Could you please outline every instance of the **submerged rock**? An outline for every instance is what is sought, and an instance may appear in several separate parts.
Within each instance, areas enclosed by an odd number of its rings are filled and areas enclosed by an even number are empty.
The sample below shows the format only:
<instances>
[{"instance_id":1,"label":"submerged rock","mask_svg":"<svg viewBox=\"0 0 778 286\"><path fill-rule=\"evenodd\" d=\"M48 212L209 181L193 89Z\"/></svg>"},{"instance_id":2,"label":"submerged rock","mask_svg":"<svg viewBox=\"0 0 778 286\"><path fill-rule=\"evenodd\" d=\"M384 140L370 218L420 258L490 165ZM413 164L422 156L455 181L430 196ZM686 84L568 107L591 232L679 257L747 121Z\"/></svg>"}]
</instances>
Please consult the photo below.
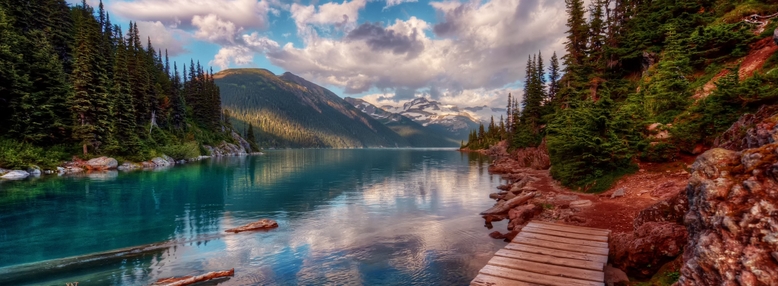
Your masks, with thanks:
<instances>
[{"instance_id":1,"label":"submerged rock","mask_svg":"<svg viewBox=\"0 0 778 286\"><path fill-rule=\"evenodd\" d=\"M689 210L684 218L690 236L684 252L684 263L678 285L684 286L701 285L775 285L778 274L778 260L773 253L778 252L778 142L752 149L736 152L723 149L712 149L699 156L692 167L692 176L686 189L686 193L689 201Z\"/></svg>"},{"instance_id":2,"label":"submerged rock","mask_svg":"<svg viewBox=\"0 0 778 286\"><path fill-rule=\"evenodd\" d=\"M91 170L105 170L116 169L118 166L118 162L116 159L107 157L98 157L100 158L95 158L88 161L85 164L86 167Z\"/></svg>"},{"instance_id":3,"label":"submerged rock","mask_svg":"<svg viewBox=\"0 0 778 286\"><path fill-rule=\"evenodd\" d=\"M27 172L22 170L15 170L8 172L0 177L0 178L8 180L19 180L27 178L27 177L31 175Z\"/></svg>"},{"instance_id":4,"label":"submerged rock","mask_svg":"<svg viewBox=\"0 0 778 286\"><path fill-rule=\"evenodd\" d=\"M268 219L262 219L258 221L251 223L235 228L225 230L225 232L240 233L238 232L257 230L267 229L279 227L276 221Z\"/></svg>"}]
</instances>

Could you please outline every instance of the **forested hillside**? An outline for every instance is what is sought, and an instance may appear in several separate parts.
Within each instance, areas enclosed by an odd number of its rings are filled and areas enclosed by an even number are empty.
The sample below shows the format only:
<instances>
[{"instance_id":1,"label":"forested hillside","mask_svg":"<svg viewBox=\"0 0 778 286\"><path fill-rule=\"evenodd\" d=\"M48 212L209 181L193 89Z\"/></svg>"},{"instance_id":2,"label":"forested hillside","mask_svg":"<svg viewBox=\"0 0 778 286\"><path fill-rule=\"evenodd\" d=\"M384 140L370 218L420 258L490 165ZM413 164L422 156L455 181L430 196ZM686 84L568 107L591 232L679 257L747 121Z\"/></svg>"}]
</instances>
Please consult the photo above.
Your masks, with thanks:
<instances>
[{"instance_id":1,"label":"forested hillside","mask_svg":"<svg viewBox=\"0 0 778 286\"><path fill-rule=\"evenodd\" d=\"M445 136L447 132L439 133L431 128L422 125L402 115L386 111L360 99L347 97L343 99L361 111L379 121L404 138L414 147L455 147L460 146L460 141Z\"/></svg>"},{"instance_id":2,"label":"forested hillside","mask_svg":"<svg viewBox=\"0 0 778 286\"><path fill-rule=\"evenodd\" d=\"M55 165L73 155L83 156L110 155L130 159L145 160L164 152L175 157L199 155L198 144L233 140L223 130L219 91L209 73L198 63L178 64L169 62L167 53L154 48L149 40L140 38L137 24L130 23L127 33L112 23L101 2L97 10L84 3L70 7L64 0L0 0L0 167L23 167L27 164Z\"/></svg>"},{"instance_id":3,"label":"forested hillside","mask_svg":"<svg viewBox=\"0 0 778 286\"><path fill-rule=\"evenodd\" d=\"M546 140L552 164L551 174L565 185L592 191L604 190L618 176L636 169L636 161L667 162L685 154L694 155L714 146L715 139L743 114L753 112L762 105L778 104L778 55L772 39L777 19L770 20L778 10L778 0L664 0L642 1L620 0L593 0L587 8L582 0L567 0L567 36L564 55L560 58L553 54L549 62L539 53L526 60L527 77L522 102L508 94L506 123L493 125L495 129L474 131L468 144L469 149L487 148L500 140L507 139L512 149L536 146Z\"/></svg>"},{"instance_id":4,"label":"forested hillside","mask_svg":"<svg viewBox=\"0 0 778 286\"><path fill-rule=\"evenodd\" d=\"M408 141L381 123L360 111L330 91L287 72L279 77L265 69L230 69L215 74L216 83L220 88L224 108L230 111L230 117L234 119L236 128L243 130L248 130L244 125L249 124L259 144L263 147L287 148L292 147L317 148L326 147L340 148L363 147L410 147Z\"/></svg>"}]
</instances>

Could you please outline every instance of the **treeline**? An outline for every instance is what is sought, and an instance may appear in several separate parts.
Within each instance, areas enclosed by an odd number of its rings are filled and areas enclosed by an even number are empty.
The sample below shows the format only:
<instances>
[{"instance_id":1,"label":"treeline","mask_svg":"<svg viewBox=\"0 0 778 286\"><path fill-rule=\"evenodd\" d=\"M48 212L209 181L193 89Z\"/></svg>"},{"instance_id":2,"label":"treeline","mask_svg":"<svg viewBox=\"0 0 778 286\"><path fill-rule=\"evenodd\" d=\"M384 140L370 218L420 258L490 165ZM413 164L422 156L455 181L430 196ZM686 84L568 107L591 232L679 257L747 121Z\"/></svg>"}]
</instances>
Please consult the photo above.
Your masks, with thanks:
<instances>
[{"instance_id":1,"label":"treeline","mask_svg":"<svg viewBox=\"0 0 778 286\"><path fill-rule=\"evenodd\" d=\"M101 2L97 11L83 1L80 5L70 6L63 0L0 0L0 123L0 137L35 146L76 145L84 155L105 154L140 156L152 149L194 140L205 141L228 137L222 134L222 115L219 89L214 83L212 72L208 72L198 63L191 62L179 71L178 64L170 62L166 51L155 49L149 38L143 43L136 23L131 22L125 35L119 25L113 25Z\"/></svg>"},{"instance_id":2,"label":"treeline","mask_svg":"<svg viewBox=\"0 0 778 286\"><path fill-rule=\"evenodd\" d=\"M567 0L567 39L565 43L564 70L560 70L556 54L552 58L546 74L540 53L527 59L524 95L520 103L509 95L504 137L494 135L502 132L474 131L467 146L473 149L485 148L497 141L507 139L512 149L535 146L546 138L552 165L551 174L565 185L591 191L605 190L620 174L634 170L636 159L648 161L671 161L680 153L691 153L700 146L711 146L714 139L744 113L753 111L763 104L775 104L778 100L778 73L773 72L778 66L778 56L772 54L762 69L747 79L739 78L737 65L735 60L746 55L750 45L757 40L772 36L776 23L767 26L762 34L753 36L754 27L740 21L750 14L772 14L778 10L776 1L674 0L634 1L630 0L592 0L587 10L582 0ZM669 139L656 139L646 127L656 122L671 135ZM717 87L710 95L702 93L703 86L719 74L728 74L715 82Z\"/></svg>"}]
</instances>

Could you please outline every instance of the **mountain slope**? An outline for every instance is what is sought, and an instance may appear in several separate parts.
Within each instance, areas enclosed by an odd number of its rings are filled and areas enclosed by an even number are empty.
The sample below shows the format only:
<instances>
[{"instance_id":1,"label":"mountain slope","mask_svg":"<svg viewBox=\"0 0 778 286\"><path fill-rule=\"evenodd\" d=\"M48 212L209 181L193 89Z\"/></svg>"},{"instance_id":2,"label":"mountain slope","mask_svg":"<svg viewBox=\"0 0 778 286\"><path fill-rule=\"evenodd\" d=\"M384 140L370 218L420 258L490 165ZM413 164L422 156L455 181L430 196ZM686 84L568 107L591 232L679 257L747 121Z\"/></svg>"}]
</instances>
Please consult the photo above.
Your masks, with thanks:
<instances>
[{"instance_id":1,"label":"mountain slope","mask_svg":"<svg viewBox=\"0 0 778 286\"><path fill-rule=\"evenodd\" d=\"M400 114L434 131L456 140L468 140L468 135L471 130L478 129L480 121L472 116L469 112L461 110L455 106L441 104L440 102L429 100L420 96L406 103L402 107L382 106L381 108L388 112Z\"/></svg>"},{"instance_id":2,"label":"mountain slope","mask_svg":"<svg viewBox=\"0 0 778 286\"><path fill-rule=\"evenodd\" d=\"M270 147L300 147L309 148L328 147L341 148L364 147L409 147L408 141L381 123L360 111L330 91L288 72L278 76L267 70L261 69L232 69L218 72L214 77L221 91L222 105L239 124L252 123L260 145ZM236 126L241 131L244 126Z\"/></svg>"},{"instance_id":3,"label":"mountain slope","mask_svg":"<svg viewBox=\"0 0 778 286\"><path fill-rule=\"evenodd\" d=\"M456 147L460 145L460 141L442 135L430 128L424 126L404 116L394 113L388 112L369 103L361 99L346 97L344 100L375 119L384 124L403 137L414 147Z\"/></svg>"}]
</instances>

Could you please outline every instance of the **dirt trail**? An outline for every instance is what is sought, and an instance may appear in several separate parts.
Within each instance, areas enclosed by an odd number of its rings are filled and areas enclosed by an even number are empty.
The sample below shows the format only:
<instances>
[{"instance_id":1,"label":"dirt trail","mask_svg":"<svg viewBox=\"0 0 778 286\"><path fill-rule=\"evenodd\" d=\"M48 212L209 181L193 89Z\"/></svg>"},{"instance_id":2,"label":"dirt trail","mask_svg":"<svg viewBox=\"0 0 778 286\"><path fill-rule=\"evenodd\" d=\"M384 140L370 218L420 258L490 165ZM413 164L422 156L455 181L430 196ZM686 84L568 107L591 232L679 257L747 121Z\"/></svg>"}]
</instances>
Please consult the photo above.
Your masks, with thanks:
<instances>
[{"instance_id":1,"label":"dirt trail","mask_svg":"<svg viewBox=\"0 0 778 286\"><path fill-rule=\"evenodd\" d=\"M769 37L758 41L751 46L751 50L748 55L742 58L726 64L729 67L735 66L739 61L740 67L738 73L740 80L750 77L758 70L760 70L769 57L778 50L778 46L773 42L772 37ZM704 99L713 92L716 87L715 84L719 79L725 76L730 72L726 69L723 69L702 87L703 88L693 95L694 100Z\"/></svg>"},{"instance_id":2,"label":"dirt trail","mask_svg":"<svg viewBox=\"0 0 778 286\"><path fill-rule=\"evenodd\" d=\"M690 157L673 163L655 164L640 164L641 171L624 177L617 182L612 188L600 194L589 194L573 191L562 186L552 179L548 170L517 169L511 173L502 175L507 179L515 178L518 174L531 176L537 179L526 186L539 190L540 196L529 202L544 207L544 211L533 219L591 227L609 229L616 233L633 231L633 222L638 213L661 200L668 198L684 190L688 180L689 176L685 169L695 159ZM578 200L588 200L592 202L591 206L585 207L570 207L570 203ZM623 189L624 196L611 198L611 194Z\"/></svg>"}]
</instances>

